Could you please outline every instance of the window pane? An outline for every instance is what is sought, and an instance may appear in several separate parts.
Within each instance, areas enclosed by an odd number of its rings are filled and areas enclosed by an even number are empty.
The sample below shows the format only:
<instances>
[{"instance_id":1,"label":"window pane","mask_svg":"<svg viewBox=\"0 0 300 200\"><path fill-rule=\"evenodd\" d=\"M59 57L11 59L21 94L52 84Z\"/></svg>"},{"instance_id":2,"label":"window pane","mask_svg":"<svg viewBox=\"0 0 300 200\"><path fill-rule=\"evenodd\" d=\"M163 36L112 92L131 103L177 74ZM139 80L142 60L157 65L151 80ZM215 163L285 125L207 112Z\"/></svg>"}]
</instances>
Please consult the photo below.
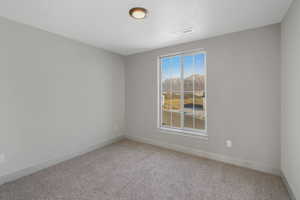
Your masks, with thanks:
<instances>
[{"instance_id":1,"label":"window pane","mask_svg":"<svg viewBox=\"0 0 300 200\"><path fill-rule=\"evenodd\" d=\"M169 58L163 58L161 61L161 77L162 91L165 92L170 92L171 90L171 83L170 79L172 75L172 60Z\"/></svg>"},{"instance_id":2,"label":"window pane","mask_svg":"<svg viewBox=\"0 0 300 200\"><path fill-rule=\"evenodd\" d=\"M184 127L187 128L193 128L193 113L184 113Z\"/></svg>"},{"instance_id":3,"label":"window pane","mask_svg":"<svg viewBox=\"0 0 300 200\"><path fill-rule=\"evenodd\" d=\"M205 102L203 94L204 91L195 91L194 94L194 101L195 105L194 106L195 112L198 111L202 110L203 112L204 106L204 100Z\"/></svg>"},{"instance_id":4,"label":"window pane","mask_svg":"<svg viewBox=\"0 0 300 200\"><path fill-rule=\"evenodd\" d=\"M205 124L205 119L206 121L205 116L205 112L203 111L197 111L195 115L195 128L197 129L204 130L206 129Z\"/></svg>"},{"instance_id":5,"label":"window pane","mask_svg":"<svg viewBox=\"0 0 300 200\"><path fill-rule=\"evenodd\" d=\"M181 109L181 92L179 91L175 91L173 92L172 93L172 97L171 106L172 110L180 111Z\"/></svg>"},{"instance_id":6,"label":"window pane","mask_svg":"<svg viewBox=\"0 0 300 200\"><path fill-rule=\"evenodd\" d=\"M176 57L171 58L172 71L171 75L170 79L171 78L172 87L172 91L180 91L181 89L181 68L180 57L178 56L174 56Z\"/></svg>"},{"instance_id":7,"label":"window pane","mask_svg":"<svg viewBox=\"0 0 300 200\"><path fill-rule=\"evenodd\" d=\"M183 60L184 74L184 78L191 77L189 76L193 75L194 70L193 69L194 56L183 56Z\"/></svg>"},{"instance_id":8,"label":"window pane","mask_svg":"<svg viewBox=\"0 0 300 200\"><path fill-rule=\"evenodd\" d=\"M164 79L166 80L162 80L162 91L165 92L171 92L171 81L168 79Z\"/></svg>"},{"instance_id":9,"label":"window pane","mask_svg":"<svg viewBox=\"0 0 300 200\"><path fill-rule=\"evenodd\" d=\"M203 92L204 92L205 88L205 75L195 75L194 78L194 89L195 91L199 91L199 90Z\"/></svg>"},{"instance_id":10,"label":"window pane","mask_svg":"<svg viewBox=\"0 0 300 200\"><path fill-rule=\"evenodd\" d=\"M206 121L205 114L205 102L204 91L195 91L195 128L197 129L204 130L206 129L205 124L205 119Z\"/></svg>"},{"instance_id":11,"label":"window pane","mask_svg":"<svg viewBox=\"0 0 300 200\"><path fill-rule=\"evenodd\" d=\"M205 69L204 54L196 54L194 60L195 58L194 75L195 73L194 80L194 89L199 91L199 90L204 92L205 88Z\"/></svg>"},{"instance_id":12,"label":"window pane","mask_svg":"<svg viewBox=\"0 0 300 200\"><path fill-rule=\"evenodd\" d=\"M195 69L194 88L195 108L195 128L197 129L204 130L206 129L205 124L205 97L205 59L204 54L198 54L196 55L195 56Z\"/></svg>"},{"instance_id":13,"label":"window pane","mask_svg":"<svg viewBox=\"0 0 300 200\"><path fill-rule=\"evenodd\" d=\"M193 91L193 71L194 73L193 66L193 56L184 56L183 59L183 67L184 75L183 73L184 81L184 91Z\"/></svg>"},{"instance_id":14,"label":"window pane","mask_svg":"<svg viewBox=\"0 0 300 200\"><path fill-rule=\"evenodd\" d=\"M172 96L171 92L164 92L162 95L162 108L165 110L170 110L172 105L171 99L172 101Z\"/></svg>"},{"instance_id":15,"label":"window pane","mask_svg":"<svg viewBox=\"0 0 300 200\"><path fill-rule=\"evenodd\" d=\"M194 60L195 66L196 66L194 72L195 70L195 74L199 74L201 75L205 74L205 55L203 54L197 54L194 56Z\"/></svg>"},{"instance_id":16,"label":"window pane","mask_svg":"<svg viewBox=\"0 0 300 200\"><path fill-rule=\"evenodd\" d=\"M184 91L193 91L193 77L191 76L184 79Z\"/></svg>"},{"instance_id":17,"label":"window pane","mask_svg":"<svg viewBox=\"0 0 300 200\"><path fill-rule=\"evenodd\" d=\"M162 125L165 126L171 126L171 112L164 110L162 112Z\"/></svg>"},{"instance_id":18,"label":"window pane","mask_svg":"<svg viewBox=\"0 0 300 200\"><path fill-rule=\"evenodd\" d=\"M182 127L181 126L181 114L178 112L172 112L172 126L178 128Z\"/></svg>"},{"instance_id":19,"label":"window pane","mask_svg":"<svg viewBox=\"0 0 300 200\"><path fill-rule=\"evenodd\" d=\"M184 92L184 112L193 113L193 106L194 108L193 99L193 92Z\"/></svg>"}]
</instances>

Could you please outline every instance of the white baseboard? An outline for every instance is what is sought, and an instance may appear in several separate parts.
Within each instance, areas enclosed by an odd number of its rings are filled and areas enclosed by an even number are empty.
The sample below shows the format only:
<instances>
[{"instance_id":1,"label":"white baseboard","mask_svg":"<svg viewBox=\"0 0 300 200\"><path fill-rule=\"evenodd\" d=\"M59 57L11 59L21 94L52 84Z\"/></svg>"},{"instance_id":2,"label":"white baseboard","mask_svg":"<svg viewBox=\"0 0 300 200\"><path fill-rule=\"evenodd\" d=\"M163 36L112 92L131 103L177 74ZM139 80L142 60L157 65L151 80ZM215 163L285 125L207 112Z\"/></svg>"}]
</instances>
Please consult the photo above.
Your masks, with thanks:
<instances>
[{"instance_id":1,"label":"white baseboard","mask_svg":"<svg viewBox=\"0 0 300 200\"><path fill-rule=\"evenodd\" d=\"M201 157L207 158L213 160L219 161L230 164L255 170L279 176L281 175L281 171L280 170L264 164L259 163L252 161L238 159L214 153L202 151L198 149L186 147L184 146L162 142L147 138L133 136L125 135L126 138L139 142L145 143L177 151L194 155Z\"/></svg>"},{"instance_id":2,"label":"white baseboard","mask_svg":"<svg viewBox=\"0 0 300 200\"><path fill-rule=\"evenodd\" d=\"M32 174L36 172L54 165L59 163L73 158L84 154L89 152L116 142L121 140L125 137L123 136L118 136L120 137L113 138L88 147L79 151L66 155L63 156L56 159L49 160L45 161L33 166L29 167L23 169L4 176L0 176L0 185L4 184L5 183L10 182L25 176Z\"/></svg>"},{"instance_id":3,"label":"white baseboard","mask_svg":"<svg viewBox=\"0 0 300 200\"><path fill-rule=\"evenodd\" d=\"M290 197L290 200L296 200L295 196L286 178L283 172L281 172L281 177L285 186L286 186L288 192Z\"/></svg>"}]
</instances>

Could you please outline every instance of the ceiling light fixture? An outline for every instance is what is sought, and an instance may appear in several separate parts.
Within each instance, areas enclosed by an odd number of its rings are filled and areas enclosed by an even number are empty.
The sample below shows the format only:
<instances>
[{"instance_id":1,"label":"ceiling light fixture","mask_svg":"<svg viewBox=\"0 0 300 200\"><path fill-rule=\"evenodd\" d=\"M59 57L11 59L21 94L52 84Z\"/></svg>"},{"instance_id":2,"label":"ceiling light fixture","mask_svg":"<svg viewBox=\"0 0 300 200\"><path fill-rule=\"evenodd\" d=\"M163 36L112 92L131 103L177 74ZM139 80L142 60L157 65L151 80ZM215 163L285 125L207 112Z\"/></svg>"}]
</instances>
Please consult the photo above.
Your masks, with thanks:
<instances>
[{"instance_id":1,"label":"ceiling light fixture","mask_svg":"<svg viewBox=\"0 0 300 200\"><path fill-rule=\"evenodd\" d=\"M131 8L129 11L129 15L135 19L143 19L147 16L148 12L145 8L139 7L133 7L135 8Z\"/></svg>"}]
</instances>

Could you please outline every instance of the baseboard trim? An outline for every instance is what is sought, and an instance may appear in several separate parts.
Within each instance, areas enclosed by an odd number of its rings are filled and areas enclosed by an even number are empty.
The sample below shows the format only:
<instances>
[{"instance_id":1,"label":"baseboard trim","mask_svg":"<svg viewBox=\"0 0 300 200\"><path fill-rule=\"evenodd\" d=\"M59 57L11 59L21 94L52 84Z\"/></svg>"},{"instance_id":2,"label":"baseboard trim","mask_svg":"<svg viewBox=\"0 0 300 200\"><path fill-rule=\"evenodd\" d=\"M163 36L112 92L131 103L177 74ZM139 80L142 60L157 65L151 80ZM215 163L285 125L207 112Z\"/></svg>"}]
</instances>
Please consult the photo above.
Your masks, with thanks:
<instances>
[{"instance_id":1,"label":"baseboard trim","mask_svg":"<svg viewBox=\"0 0 300 200\"><path fill-rule=\"evenodd\" d=\"M291 188L289 183L288 182L283 172L281 172L281 177L283 182L287 189L290 199L291 200L296 200L295 196Z\"/></svg>"},{"instance_id":2,"label":"baseboard trim","mask_svg":"<svg viewBox=\"0 0 300 200\"><path fill-rule=\"evenodd\" d=\"M251 161L238 159L218 154L209 152L202 151L194 148L191 148L180 145L162 142L147 138L125 135L126 138L135 141L149 144L181 152L194 155L197 156L230 164L254 170L279 176L281 175L281 171L270 166L263 164Z\"/></svg>"},{"instance_id":3,"label":"baseboard trim","mask_svg":"<svg viewBox=\"0 0 300 200\"><path fill-rule=\"evenodd\" d=\"M103 147L119 141L125 138L123 137L125 136L118 136L118 137L104 141L94 145L92 145L86 148L76 152L66 155L62 156L62 157L45 161L33 166L25 168L9 174L2 176L0 176L0 185L16 180L20 178L34 173L46 168L50 167L54 165L73 158Z\"/></svg>"}]
</instances>

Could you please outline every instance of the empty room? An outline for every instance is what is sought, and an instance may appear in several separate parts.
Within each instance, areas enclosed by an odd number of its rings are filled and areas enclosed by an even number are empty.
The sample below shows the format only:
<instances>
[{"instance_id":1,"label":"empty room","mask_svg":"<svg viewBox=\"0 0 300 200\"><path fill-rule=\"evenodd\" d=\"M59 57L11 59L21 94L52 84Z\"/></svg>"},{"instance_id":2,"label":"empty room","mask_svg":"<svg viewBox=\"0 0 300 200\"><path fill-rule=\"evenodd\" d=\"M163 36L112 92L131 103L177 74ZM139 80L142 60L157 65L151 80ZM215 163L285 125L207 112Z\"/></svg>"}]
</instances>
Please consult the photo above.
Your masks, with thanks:
<instances>
[{"instance_id":1,"label":"empty room","mask_svg":"<svg viewBox=\"0 0 300 200\"><path fill-rule=\"evenodd\" d=\"M300 0L89 0L85 1L57 0L0 0L0 200L300 200Z\"/></svg>"}]
</instances>

